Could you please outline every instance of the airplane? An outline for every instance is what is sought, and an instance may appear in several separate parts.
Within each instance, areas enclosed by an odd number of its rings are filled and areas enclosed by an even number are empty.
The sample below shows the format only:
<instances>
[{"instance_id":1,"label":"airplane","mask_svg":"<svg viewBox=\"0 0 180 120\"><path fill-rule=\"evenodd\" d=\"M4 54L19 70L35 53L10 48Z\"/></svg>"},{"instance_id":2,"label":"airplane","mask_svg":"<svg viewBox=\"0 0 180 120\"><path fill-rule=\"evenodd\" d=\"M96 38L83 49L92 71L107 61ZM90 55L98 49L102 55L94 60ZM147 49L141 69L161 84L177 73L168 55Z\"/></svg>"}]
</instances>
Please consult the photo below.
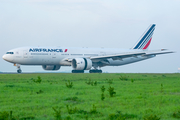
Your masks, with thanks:
<instances>
[{"instance_id":1,"label":"airplane","mask_svg":"<svg viewBox=\"0 0 180 120\"><path fill-rule=\"evenodd\" d=\"M138 41L133 47L129 49L111 48L84 48L62 47L22 47L10 50L5 54L2 58L8 62L13 63L17 68L17 73L21 73L22 71L20 67L20 65L41 65L44 70L59 70L61 66L72 66L72 73L84 73L84 70L89 70L89 73L102 73L101 67L110 66L119 66L128 64L144 60L155 57L157 55L172 53L174 53L173 52L166 49L152 50L148 50L149 45L150 45L155 28L156 24L151 24Z\"/></svg>"}]
</instances>

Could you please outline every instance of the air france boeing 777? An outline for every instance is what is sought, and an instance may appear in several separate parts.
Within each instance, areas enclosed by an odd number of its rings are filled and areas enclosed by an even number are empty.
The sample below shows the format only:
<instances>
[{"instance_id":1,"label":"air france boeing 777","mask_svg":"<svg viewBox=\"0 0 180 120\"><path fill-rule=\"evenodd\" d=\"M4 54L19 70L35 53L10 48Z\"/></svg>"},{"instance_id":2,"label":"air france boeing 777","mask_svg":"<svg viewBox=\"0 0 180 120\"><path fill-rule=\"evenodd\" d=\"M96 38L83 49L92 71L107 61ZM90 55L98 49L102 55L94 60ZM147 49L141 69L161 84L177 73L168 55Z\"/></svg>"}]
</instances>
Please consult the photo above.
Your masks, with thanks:
<instances>
[{"instance_id":1,"label":"air france boeing 777","mask_svg":"<svg viewBox=\"0 0 180 120\"><path fill-rule=\"evenodd\" d=\"M42 65L43 70L59 70L61 66L72 66L72 73L84 73L84 70L89 70L90 73L101 73L103 72L99 68L106 66L118 66L132 63L151 58L161 54L174 53L171 51L167 51L166 49L154 50L149 50L147 49L149 46L151 42L153 33L155 29L155 24L152 24L145 32L136 44L130 49L100 48L81 48L59 47L23 47L10 50L4 55L3 54L3 59L9 62L15 64L13 65L17 67L17 72L20 73L22 72L20 65Z\"/></svg>"}]
</instances>

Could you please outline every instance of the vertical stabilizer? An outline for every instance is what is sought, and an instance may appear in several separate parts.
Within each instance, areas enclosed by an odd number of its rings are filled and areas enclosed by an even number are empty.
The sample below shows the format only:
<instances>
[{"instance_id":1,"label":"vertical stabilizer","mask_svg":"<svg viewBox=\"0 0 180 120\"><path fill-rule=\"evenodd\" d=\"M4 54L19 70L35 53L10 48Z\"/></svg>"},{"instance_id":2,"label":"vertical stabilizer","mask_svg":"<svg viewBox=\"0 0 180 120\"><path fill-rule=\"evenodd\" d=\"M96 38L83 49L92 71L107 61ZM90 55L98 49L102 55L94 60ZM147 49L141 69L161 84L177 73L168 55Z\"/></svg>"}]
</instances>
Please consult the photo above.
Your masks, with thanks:
<instances>
[{"instance_id":1,"label":"vertical stabilizer","mask_svg":"<svg viewBox=\"0 0 180 120\"><path fill-rule=\"evenodd\" d=\"M151 42L153 33L155 29L155 26L157 25L154 24L150 25L150 26L145 32L140 39L135 45L133 48L134 49L147 49L149 46Z\"/></svg>"}]
</instances>

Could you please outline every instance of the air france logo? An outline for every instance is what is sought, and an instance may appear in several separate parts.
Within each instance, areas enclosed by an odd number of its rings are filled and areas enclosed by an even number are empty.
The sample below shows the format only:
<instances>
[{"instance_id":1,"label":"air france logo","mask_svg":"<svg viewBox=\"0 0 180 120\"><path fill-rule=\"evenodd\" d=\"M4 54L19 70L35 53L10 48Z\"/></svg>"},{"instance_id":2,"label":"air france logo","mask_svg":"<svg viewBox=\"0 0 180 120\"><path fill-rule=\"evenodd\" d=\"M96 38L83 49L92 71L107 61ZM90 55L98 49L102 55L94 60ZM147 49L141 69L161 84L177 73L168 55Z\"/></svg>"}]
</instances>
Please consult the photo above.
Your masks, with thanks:
<instances>
[{"instance_id":1,"label":"air france logo","mask_svg":"<svg viewBox=\"0 0 180 120\"><path fill-rule=\"evenodd\" d=\"M61 49L52 49L38 48L31 48L30 47L29 52L63 52L63 50ZM65 49L64 52L67 52L68 49Z\"/></svg>"}]
</instances>

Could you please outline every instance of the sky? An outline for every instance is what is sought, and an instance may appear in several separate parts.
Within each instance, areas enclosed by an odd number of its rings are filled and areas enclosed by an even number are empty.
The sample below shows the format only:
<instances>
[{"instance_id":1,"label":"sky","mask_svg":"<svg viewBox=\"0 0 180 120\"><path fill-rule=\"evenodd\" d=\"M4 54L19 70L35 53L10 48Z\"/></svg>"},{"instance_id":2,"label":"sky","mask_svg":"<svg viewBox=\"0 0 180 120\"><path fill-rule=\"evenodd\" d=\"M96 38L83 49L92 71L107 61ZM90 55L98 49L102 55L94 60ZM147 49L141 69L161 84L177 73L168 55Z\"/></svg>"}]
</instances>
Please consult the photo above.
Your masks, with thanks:
<instances>
[{"instance_id":1,"label":"sky","mask_svg":"<svg viewBox=\"0 0 180 120\"><path fill-rule=\"evenodd\" d=\"M2 56L9 50L12 49L25 46L54 46L77 47L89 47L120 48L130 48L134 45L150 24L156 24L156 28L149 49L150 50L165 48L176 52L172 54L159 55L154 58L139 62L122 66L110 67L104 67L101 69L105 72L116 73L176 73L180 67L180 18L179 10L180 12L180 0L0 0L0 56ZM11 63L6 62L0 57L0 71L5 72L16 72L16 67ZM41 66L21 66L23 72L39 72L44 71ZM72 67L63 67L57 72L71 71Z\"/></svg>"}]
</instances>

